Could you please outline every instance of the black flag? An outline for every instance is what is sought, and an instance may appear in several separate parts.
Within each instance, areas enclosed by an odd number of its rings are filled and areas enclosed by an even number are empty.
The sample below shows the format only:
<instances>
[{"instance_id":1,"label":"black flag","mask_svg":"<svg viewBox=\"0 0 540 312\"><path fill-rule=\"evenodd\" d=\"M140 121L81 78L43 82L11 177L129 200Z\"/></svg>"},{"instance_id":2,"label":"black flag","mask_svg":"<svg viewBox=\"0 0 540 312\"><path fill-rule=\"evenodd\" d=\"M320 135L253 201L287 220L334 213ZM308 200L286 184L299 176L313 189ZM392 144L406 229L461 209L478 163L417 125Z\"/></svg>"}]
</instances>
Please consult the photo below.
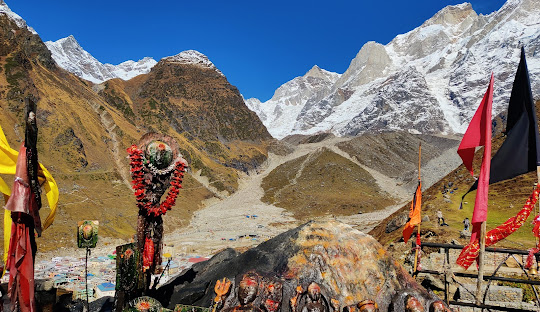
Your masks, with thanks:
<instances>
[{"instance_id":1,"label":"black flag","mask_svg":"<svg viewBox=\"0 0 540 312\"><path fill-rule=\"evenodd\" d=\"M519 175L536 170L538 165L540 165L540 144L535 107L532 95L524 48L522 46L521 53L521 57L516 74L509 103L506 131L507 137L491 161L490 179L489 184L513 178ZM477 188L478 181L476 181L465 195Z\"/></svg>"}]
</instances>

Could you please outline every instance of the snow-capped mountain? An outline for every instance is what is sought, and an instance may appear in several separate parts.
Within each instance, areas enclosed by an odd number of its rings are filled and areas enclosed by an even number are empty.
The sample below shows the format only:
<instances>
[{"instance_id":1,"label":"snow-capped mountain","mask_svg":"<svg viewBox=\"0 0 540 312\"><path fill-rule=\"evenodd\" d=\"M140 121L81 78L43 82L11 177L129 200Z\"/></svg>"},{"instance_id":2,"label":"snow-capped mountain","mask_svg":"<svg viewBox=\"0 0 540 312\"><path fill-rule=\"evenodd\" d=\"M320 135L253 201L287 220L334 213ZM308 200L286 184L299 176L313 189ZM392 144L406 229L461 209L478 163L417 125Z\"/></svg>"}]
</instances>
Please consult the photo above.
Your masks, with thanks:
<instances>
[{"instance_id":1,"label":"snow-capped mountain","mask_svg":"<svg viewBox=\"0 0 540 312\"><path fill-rule=\"evenodd\" d=\"M27 25L26 21L24 20L17 14L12 11L3 0L0 0L0 14L6 14L11 20L15 21L16 25L21 28L25 28L25 27L31 32L34 34L37 34L35 30L31 27Z\"/></svg>"},{"instance_id":2,"label":"snow-capped mountain","mask_svg":"<svg viewBox=\"0 0 540 312\"><path fill-rule=\"evenodd\" d=\"M343 75L334 74L335 80L325 80L322 92L313 92L312 88L298 89L297 81L306 76L293 79L278 88L271 100L261 103L254 99L247 100L248 106L257 113L272 135L277 138L296 133L307 134L330 131L338 135L354 135L368 131L406 130L417 133L463 133L486 91L491 72L495 75L493 116L506 110L516 69L519 62L521 45L525 48L534 97L540 96L540 12L540 0L508 0L501 9L488 15L478 15L468 3L445 7L417 28L405 34L399 35L386 45L372 42L365 43ZM291 104L290 98L302 98Z\"/></svg>"},{"instance_id":3,"label":"snow-capped mountain","mask_svg":"<svg viewBox=\"0 0 540 312\"><path fill-rule=\"evenodd\" d=\"M54 42L50 41L45 42L48 48L51 52L54 60L59 66L76 75L82 78L96 83L100 83L113 78L120 78L124 80L128 80L138 75L148 73L157 62L152 58L146 57L136 62L131 60L116 65L108 64L103 64L96 59L89 53L82 48L73 36L60 39Z\"/></svg>"},{"instance_id":4,"label":"snow-capped mountain","mask_svg":"<svg viewBox=\"0 0 540 312\"><path fill-rule=\"evenodd\" d=\"M188 64L195 65L200 67L213 69L219 73L224 76L222 72L209 60L207 56L195 50L187 50L173 56L165 57L161 60L168 62L183 64Z\"/></svg>"},{"instance_id":5,"label":"snow-capped mountain","mask_svg":"<svg viewBox=\"0 0 540 312\"><path fill-rule=\"evenodd\" d=\"M254 98L245 100L247 106L252 110L256 112L259 117L267 127L273 136L281 138L291 133L297 117L305 106L310 102L317 102L323 99L332 91L332 87L340 77L341 75L322 69L315 65L303 76L297 77L286 83L276 90L274 95L269 101L262 103L257 99Z\"/></svg>"}]
</instances>

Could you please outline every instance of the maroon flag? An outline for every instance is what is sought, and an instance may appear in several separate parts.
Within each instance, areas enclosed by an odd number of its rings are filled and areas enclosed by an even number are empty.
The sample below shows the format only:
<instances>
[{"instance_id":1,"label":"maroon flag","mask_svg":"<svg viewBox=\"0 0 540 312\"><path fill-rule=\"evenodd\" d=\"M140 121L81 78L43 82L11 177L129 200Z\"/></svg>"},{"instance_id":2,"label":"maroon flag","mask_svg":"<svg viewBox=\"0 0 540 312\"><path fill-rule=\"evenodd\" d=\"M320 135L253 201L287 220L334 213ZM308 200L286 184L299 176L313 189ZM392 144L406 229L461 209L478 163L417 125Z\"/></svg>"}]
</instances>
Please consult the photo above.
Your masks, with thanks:
<instances>
[{"instance_id":1,"label":"maroon flag","mask_svg":"<svg viewBox=\"0 0 540 312\"><path fill-rule=\"evenodd\" d=\"M463 137L457 152L462 159L464 164L473 176L473 170L472 166L476 147L480 146L484 146L484 151L482 163L478 180L478 187L472 221L473 226L471 242L479 239L480 230L480 226L482 222L486 221L487 217L488 192L491 156L492 112L493 86L493 73L492 73L489 86L484 96Z\"/></svg>"}]
</instances>

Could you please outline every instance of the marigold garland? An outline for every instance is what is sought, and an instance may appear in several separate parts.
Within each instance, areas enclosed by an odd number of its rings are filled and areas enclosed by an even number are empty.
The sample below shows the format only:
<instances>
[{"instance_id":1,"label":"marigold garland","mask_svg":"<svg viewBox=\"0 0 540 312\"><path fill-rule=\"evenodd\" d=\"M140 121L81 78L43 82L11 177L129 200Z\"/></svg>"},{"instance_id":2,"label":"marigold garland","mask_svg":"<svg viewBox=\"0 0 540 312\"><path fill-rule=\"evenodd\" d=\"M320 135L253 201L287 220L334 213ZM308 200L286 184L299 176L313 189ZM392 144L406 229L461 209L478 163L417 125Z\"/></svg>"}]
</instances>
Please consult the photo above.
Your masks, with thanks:
<instances>
[{"instance_id":1,"label":"marigold garland","mask_svg":"<svg viewBox=\"0 0 540 312\"><path fill-rule=\"evenodd\" d=\"M143 151L139 149L136 145L133 145L127 149L130 159L130 170L132 178L132 185L139 209L145 212L149 216L158 216L163 215L174 206L180 189L185 170L185 164L181 161L177 161L173 173L171 180L171 186L165 200L158 205L152 203L146 196L146 190L147 186L144 180Z\"/></svg>"}]
</instances>

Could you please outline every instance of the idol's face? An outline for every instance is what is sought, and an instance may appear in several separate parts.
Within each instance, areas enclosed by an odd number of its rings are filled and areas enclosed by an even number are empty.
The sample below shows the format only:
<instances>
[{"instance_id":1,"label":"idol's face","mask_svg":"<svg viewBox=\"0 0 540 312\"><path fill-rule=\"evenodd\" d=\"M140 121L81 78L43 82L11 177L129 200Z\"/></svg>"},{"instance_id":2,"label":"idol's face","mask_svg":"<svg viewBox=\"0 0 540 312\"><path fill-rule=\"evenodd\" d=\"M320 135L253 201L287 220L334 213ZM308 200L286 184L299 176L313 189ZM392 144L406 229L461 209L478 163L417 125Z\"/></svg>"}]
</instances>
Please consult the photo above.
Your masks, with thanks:
<instances>
[{"instance_id":1,"label":"idol's face","mask_svg":"<svg viewBox=\"0 0 540 312\"><path fill-rule=\"evenodd\" d=\"M255 300L257 293L258 289L257 284L255 281L251 281L251 280L246 281L242 280L239 286L239 290L238 297L241 304L244 305L250 303Z\"/></svg>"}]
</instances>

